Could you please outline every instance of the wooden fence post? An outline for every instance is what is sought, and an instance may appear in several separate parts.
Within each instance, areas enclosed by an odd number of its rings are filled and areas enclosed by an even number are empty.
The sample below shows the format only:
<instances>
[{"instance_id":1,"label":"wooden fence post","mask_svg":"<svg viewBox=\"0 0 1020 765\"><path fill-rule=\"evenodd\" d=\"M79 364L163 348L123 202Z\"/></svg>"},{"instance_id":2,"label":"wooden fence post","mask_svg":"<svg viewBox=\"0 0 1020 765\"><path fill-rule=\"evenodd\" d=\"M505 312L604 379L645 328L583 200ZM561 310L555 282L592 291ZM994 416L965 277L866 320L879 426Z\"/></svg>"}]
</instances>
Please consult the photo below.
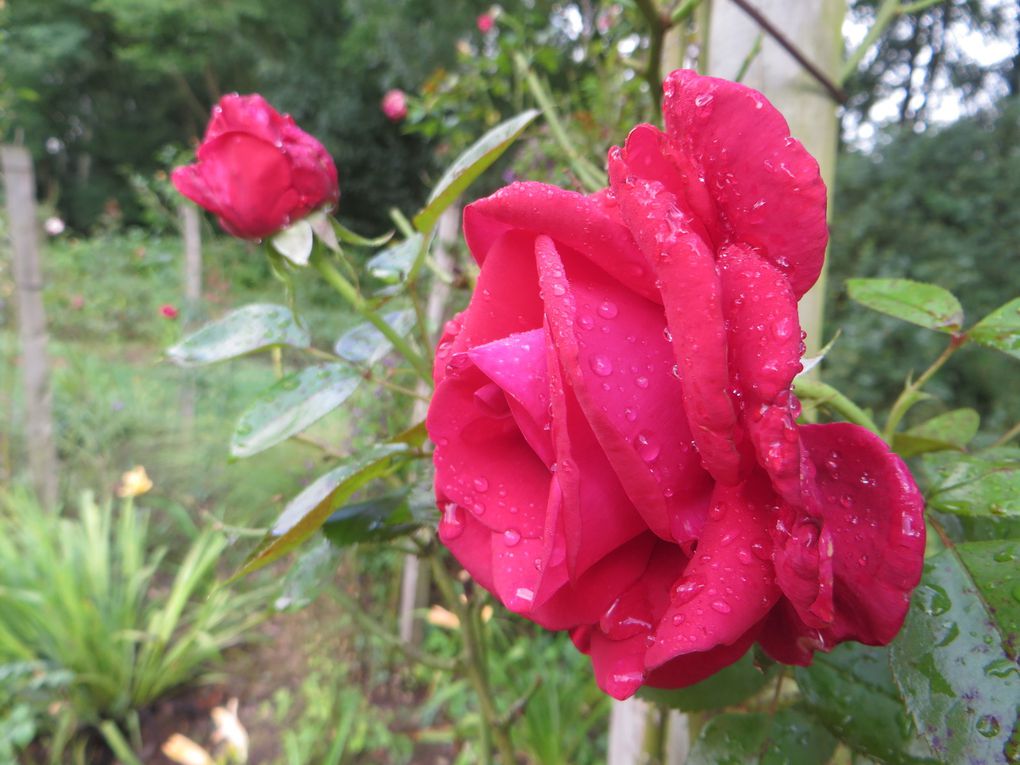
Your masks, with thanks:
<instances>
[{"instance_id":1,"label":"wooden fence post","mask_svg":"<svg viewBox=\"0 0 1020 765\"><path fill-rule=\"evenodd\" d=\"M39 499L48 510L56 507L58 496L58 478L47 345L46 319L42 297L43 279L40 257L34 173L30 153L23 146L5 145L0 150L0 164L3 174L13 262L21 356L21 366L25 406L25 436L32 482Z\"/></svg>"},{"instance_id":2,"label":"wooden fence post","mask_svg":"<svg viewBox=\"0 0 1020 765\"><path fill-rule=\"evenodd\" d=\"M428 569L422 568L416 555L406 555L404 562L399 610L399 638L409 645L418 645L422 636L421 620L416 617L416 612L426 605L430 579ZM454 262L452 248L458 238L460 229L460 204L453 204L442 213L437 226L437 240L433 255L437 266L440 270L450 272ZM450 289L449 285L436 278L430 291L425 312L429 335L433 339L441 329ZM425 416L427 408L426 401L416 400L413 412L413 421L417 422ZM428 387L422 382L417 390L424 395L428 394Z\"/></svg>"}]
</instances>

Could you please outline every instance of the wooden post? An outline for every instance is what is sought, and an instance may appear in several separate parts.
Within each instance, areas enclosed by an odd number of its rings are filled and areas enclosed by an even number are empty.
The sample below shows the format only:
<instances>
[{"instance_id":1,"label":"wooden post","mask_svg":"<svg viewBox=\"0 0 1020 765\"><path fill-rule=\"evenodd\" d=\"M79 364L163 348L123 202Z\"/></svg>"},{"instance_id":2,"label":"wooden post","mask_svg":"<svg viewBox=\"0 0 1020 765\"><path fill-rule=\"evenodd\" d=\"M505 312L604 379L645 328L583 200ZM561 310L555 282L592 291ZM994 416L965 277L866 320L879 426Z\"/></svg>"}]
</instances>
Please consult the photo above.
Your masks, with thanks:
<instances>
[{"instance_id":1,"label":"wooden post","mask_svg":"<svg viewBox=\"0 0 1020 765\"><path fill-rule=\"evenodd\" d=\"M16 294L26 421L25 425L26 443L32 481L40 502L49 509L55 508L58 497L57 457L55 448L47 341L46 319L42 297L43 279L40 259L34 173L30 154L23 146L5 145L0 150L0 165L3 171Z\"/></svg>"},{"instance_id":2,"label":"wooden post","mask_svg":"<svg viewBox=\"0 0 1020 765\"><path fill-rule=\"evenodd\" d=\"M420 643L422 636L421 620L416 617L416 612L426 605L430 580L428 569L421 567L416 555L406 555L404 561L399 612L399 636L402 641L411 645ZM442 213L437 225L436 245L433 254L437 266L441 271L450 272L454 261L451 248L458 239L460 227L460 204L453 204ZM425 311L429 337L435 340L442 327L450 286L435 278L431 288ZM413 422L417 422L424 418L427 410L427 402L417 399L413 411ZM421 382L417 390L424 395L428 395L428 388Z\"/></svg>"},{"instance_id":3,"label":"wooden post","mask_svg":"<svg viewBox=\"0 0 1020 765\"><path fill-rule=\"evenodd\" d=\"M760 52L751 63L743 79L744 83L761 91L786 117L792 133L818 161L831 198L834 187L838 137L837 104L826 88L770 36L765 34ZM842 26L846 10L846 0L820 0L793 2L786 0L751 0L750 4L784 34L813 65L831 81L838 81L843 55ZM712 0L708 50L707 74L733 79L762 31L757 22L732 0ZM822 328L826 271L824 269L816 284L800 302L801 323L807 334L807 352L810 356L823 345Z\"/></svg>"},{"instance_id":4,"label":"wooden post","mask_svg":"<svg viewBox=\"0 0 1020 765\"><path fill-rule=\"evenodd\" d=\"M202 273L201 222L197 207L189 201L183 201L179 208L180 225L184 251L183 274L184 300L181 315L186 325L193 325L201 314ZM190 370L184 370L180 395L180 412L185 437L190 441L193 432L196 403L196 390L194 372Z\"/></svg>"},{"instance_id":5,"label":"wooden post","mask_svg":"<svg viewBox=\"0 0 1020 765\"><path fill-rule=\"evenodd\" d=\"M198 309L202 295L202 259L200 219L197 207L189 202L183 202L180 207L181 228L184 247L184 295L186 311L186 315Z\"/></svg>"}]
</instances>

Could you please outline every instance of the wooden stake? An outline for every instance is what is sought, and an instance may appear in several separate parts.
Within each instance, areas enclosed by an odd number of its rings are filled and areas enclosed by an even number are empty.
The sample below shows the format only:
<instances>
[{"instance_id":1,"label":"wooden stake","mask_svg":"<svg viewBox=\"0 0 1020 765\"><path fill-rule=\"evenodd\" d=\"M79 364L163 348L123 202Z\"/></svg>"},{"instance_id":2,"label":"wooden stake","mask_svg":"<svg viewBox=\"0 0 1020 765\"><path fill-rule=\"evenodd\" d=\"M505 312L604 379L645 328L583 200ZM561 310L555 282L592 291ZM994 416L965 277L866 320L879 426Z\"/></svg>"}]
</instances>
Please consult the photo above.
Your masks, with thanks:
<instances>
[{"instance_id":1,"label":"wooden stake","mask_svg":"<svg viewBox=\"0 0 1020 765\"><path fill-rule=\"evenodd\" d=\"M58 478L52 407L45 312L42 298L43 278L40 259L34 173L30 153L23 146L5 145L0 150L0 163L3 173L13 259L13 272L15 283L25 407L25 429L29 466L33 485L40 501L48 509L55 509L58 497Z\"/></svg>"}]
</instances>

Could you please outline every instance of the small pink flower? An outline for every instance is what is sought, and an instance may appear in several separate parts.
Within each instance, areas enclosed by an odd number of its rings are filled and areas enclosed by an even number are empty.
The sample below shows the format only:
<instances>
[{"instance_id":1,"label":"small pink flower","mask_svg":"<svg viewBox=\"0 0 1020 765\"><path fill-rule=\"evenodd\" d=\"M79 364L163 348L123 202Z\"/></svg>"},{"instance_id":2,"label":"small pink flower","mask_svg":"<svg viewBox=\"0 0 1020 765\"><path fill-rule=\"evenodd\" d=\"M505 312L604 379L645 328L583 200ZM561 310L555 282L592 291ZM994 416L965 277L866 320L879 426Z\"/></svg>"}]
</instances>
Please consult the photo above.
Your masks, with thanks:
<instances>
[{"instance_id":1,"label":"small pink flower","mask_svg":"<svg viewBox=\"0 0 1020 765\"><path fill-rule=\"evenodd\" d=\"M403 120L407 115L408 111L406 95L401 89L391 89L385 93L381 102L381 108L385 116L392 122L398 122Z\"/></svg>"},{"instance_id":2,"label":"small pink flower","mask_svg":"<svg viewBox=\"0 0 1020 765\"><path fill-rule=\"evenodd\" d=\"M165 318L169 320L174 320L178 318L179 314L179 310L172 304L162 304L159 309L160 314Z\"/></svg>"},{"instance_id":3,"label":"small pink flower","mask_svg":"<svg viewBox=\"0 0 1020 765\"><path fill-rule=\"evenodd\" d=\"M489 33L493 28L495 22L493 16L489 13L483 13L478 16L476 20L476 24L479 31L484 34Z\"/></svg>"}]
</instances>

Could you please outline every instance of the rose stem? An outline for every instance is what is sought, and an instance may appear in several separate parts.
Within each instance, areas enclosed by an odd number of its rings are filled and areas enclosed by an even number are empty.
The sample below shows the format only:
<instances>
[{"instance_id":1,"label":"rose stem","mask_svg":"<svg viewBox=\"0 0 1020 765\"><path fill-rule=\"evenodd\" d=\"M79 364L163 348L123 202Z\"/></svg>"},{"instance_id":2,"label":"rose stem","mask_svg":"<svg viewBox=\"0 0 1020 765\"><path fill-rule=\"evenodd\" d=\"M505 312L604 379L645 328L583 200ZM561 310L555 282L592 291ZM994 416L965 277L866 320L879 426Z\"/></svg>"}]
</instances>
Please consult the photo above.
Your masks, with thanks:
<instances>
[{"instance_id":1,"label":"rose stem","mask_svg":"<svg viewBox=\"0 0 1020 765\"><path fill-rule=\"evenodd\" d=\"M378 313L371 309L367 303L349 281L342 276L325 257L315 252L312 257L312 263L327 282L341 295L350 306L379 330L414 368L420 378L428 384L432 385L432 375L429 363L422 358Z\"/></svg>"},{"instance_id":2,"label":"rose stem","mask_svg":"<svg viewBox=\"0 0 1020 765\"><path fill-rule=\"evenodd\" d=\"M923 374L914 381L905 386L903 390L891 408L883 434L884 439L891 445L897 427L905 415L917 400L917 393L960 347L966 343L968 339L967 334L953 334L950 339L949 343L942 353Z\"/></svg>"},{"instance_id":3,"label":"rose stem","mask_svg":"<svg viewBox=\"0 0 1020 765\"><path fill-rule=\"evenodd\" d=\"M504 765L513 765L516 761L510 739L504 726L500 724L501 719L495 708L484 658L483 638L478 616L473 610L470 603L464 603L457 596L450 576L437 555L431 555L430 560L434 579L448 604L457 614L462 627L463 661L469 679L477 695L483 718L480 727L481 763L491 763L491 746L494 739Z\"/></svg>"}]
</instances>

